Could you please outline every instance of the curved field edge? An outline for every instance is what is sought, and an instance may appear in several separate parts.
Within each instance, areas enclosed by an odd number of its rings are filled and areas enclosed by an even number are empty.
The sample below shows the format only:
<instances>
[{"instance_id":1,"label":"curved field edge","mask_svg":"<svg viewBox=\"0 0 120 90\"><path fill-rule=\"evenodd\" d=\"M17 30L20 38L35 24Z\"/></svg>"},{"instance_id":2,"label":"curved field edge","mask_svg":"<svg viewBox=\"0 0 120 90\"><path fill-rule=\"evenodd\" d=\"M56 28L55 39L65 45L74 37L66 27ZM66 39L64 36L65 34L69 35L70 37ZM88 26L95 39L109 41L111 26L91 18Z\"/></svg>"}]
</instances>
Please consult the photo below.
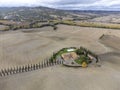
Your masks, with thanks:
<instances>
[{"instance_id":1,"label":"curved field edge","mask_svg":"<svg viewBox=\"0 0 120 90\"><path fill-rule=\"evenodd\" d=\"M15 24L18 22L14 23L16 22L10 24L9 22L11 21L8 21L8 24L1 22L0 21L0 25L4 25L8 28L4 28L0 30L2 31L17 30L22 29L38 28L42 28L45 27L50 26L54 29L52 30L57 30L58 29L57 25L61 24L74 26L87 27L101 28L110 29L120 29L120 24L115 24L107 23L93 22L81 21L77 22L73 20L52 20L48 21L44 21L46 22L41 21L37 21L30 23L32 22L24 22L21 24Z\"/></svg>"}]
</instances>

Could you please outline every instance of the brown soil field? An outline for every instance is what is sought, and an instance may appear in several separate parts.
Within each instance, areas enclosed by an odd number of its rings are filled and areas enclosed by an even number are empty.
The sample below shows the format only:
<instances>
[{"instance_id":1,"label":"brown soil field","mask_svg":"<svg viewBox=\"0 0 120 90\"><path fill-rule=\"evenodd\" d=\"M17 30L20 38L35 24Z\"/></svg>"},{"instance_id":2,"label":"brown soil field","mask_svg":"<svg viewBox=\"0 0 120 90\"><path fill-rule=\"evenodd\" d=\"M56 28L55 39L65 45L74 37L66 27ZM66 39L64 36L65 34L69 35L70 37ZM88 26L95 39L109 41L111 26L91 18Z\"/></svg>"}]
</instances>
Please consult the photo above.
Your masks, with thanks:
<instances>
[{"instance_id":1,"label":"brown soil field","mask_svg":"<svg viewBox=\"0 0 120 90\"><path fill-rule=\"evenodd\" d=\"M69 68L61 65L42 69L30 72L3 77L0 77L0 90L120 90L120 58L120 47L118 43L120 36L120 32L119 30L109 29L91 28L85 27L81 27L62 25L58 25L58 30L54 32L53 28L47 27L43 28L31 29L27 32L27 30L11 31L5 32L1 32L0 35L0 65L0 69L5 68L16 66L24 65L32 63L36 63L41 61L51 56L53 52L65 47L78 47L82 46L85 47L99 55L101 60L101 67L97 67L93 65L88 66L88 68L75 68L69 67ZM105 37L103 37L100 41L99 39L104 33Z\"/></svg>"}]
</instances>

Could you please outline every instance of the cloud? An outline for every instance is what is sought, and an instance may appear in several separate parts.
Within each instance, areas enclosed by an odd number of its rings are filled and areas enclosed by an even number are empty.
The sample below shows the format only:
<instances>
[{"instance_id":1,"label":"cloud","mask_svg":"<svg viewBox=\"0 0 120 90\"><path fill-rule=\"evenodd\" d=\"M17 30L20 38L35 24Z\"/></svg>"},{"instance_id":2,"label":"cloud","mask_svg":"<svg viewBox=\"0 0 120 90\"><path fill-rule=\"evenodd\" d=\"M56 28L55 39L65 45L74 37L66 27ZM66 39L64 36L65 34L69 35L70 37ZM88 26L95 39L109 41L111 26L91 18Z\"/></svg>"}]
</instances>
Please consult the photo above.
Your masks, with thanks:
<instances>
[{"instance_id":1,"label":"cloud","mask_svg":"<svg viewBox=\"0 0 120 90\"><path fill-rule=\"evenodd\" d=\"M96 0L89 0L89 2L87 2L87 0L83 0L85 1L80 3L64 4L60 4L59 2L59 5L54 5L54 7L64 9L70 9L85 10L115 10L113 9L117 10L120 10L120 0L113 0L115 1L111 0L98 0L100 1ZM86 1L86 3L84 2Z\"/></svg>"},{"instance_id":2,"label":"cloud","mask_svg":"<svg viewBox=\"0 0 120 90\"><path fill-rule=\"evenodd\" d=\"M63 5L76 4L81 3L82 4L86 4L91 3L97 1L95 0L58 0L54 2L53 1L54 5Z\"/></svg>"},{"instance_id":3,"label":"cloud","mask_svg":"<svg viewBox=\"0 0 120 90\"><path fill-rule=\"evenodd\" d=\"M114 10L112 9L119 10L120 8L120 0L0 0L0 6L8 7L15 6L43 6L55 8L62 9L77 9L81 10L88 9L86 10L91 9L96 9L94 10L99 9L104 9L102 10L106 9L104 10L109 9L110 9Z\"/></svg>"},{"instance_id":4,"label":"cloud","mask_svg":"<svg viewBox=\"0 0 120 90\"><path fill-rule=\"evenodd\" d=\"M0 0L0 6L10 7L13 6L26 6L24 5L29 6L36 3L36 1L32 0Z\"/></svg>"}]
</instances>

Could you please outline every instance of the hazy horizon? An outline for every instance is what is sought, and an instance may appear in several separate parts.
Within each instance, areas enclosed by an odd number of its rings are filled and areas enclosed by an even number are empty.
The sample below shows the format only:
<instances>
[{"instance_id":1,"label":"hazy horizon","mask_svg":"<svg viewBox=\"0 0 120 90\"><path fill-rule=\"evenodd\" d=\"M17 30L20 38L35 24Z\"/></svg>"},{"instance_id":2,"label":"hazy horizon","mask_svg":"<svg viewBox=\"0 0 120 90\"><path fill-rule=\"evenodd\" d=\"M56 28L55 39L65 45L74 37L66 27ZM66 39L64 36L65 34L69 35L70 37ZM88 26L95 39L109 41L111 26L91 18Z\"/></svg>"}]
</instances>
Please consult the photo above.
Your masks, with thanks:
<instances>
[{"instance_id":1,"label":"hazy horizon","mask_svg":"<svg viewBox=\"0 0 120 90\"><path fill-rule=\"evenodd\" d=\"M111 0L98 0L100 1L96 0L74 0L76 1L72 0L71 1L65 0L48 0L50 1L46 0L16 0L18 1L14 0L3 0L5 1L0 1L0 7L36 7L41 6L53 8L59 9L70 10L101 10L116 11L120 11L120 0L113 0L115 1Z\"/></svg>"}]
</instances>

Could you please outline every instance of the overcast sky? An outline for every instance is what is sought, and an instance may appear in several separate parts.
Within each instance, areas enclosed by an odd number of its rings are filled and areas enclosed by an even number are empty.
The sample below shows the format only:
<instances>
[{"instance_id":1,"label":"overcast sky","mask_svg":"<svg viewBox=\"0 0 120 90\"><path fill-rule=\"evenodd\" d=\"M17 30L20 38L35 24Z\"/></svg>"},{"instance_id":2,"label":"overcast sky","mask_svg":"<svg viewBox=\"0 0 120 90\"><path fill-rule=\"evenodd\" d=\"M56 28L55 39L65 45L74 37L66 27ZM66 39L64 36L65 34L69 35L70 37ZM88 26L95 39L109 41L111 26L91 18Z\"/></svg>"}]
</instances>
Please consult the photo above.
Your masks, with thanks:
<instances>
[{"instance_id":1,"label":"overcast sky","mask_svg":"<svg viewBox=\"0 0 120 90\"><path fill-rule=\"evenodd\" d=\"M120 12L120 0L0 0L0 7L11 7L26 6L30 6L34 7L35 6L43 6L55 8L62 9L68 9L73 10L71 9L84 10L119 10Z\"/></svg>"}]
</instances>

